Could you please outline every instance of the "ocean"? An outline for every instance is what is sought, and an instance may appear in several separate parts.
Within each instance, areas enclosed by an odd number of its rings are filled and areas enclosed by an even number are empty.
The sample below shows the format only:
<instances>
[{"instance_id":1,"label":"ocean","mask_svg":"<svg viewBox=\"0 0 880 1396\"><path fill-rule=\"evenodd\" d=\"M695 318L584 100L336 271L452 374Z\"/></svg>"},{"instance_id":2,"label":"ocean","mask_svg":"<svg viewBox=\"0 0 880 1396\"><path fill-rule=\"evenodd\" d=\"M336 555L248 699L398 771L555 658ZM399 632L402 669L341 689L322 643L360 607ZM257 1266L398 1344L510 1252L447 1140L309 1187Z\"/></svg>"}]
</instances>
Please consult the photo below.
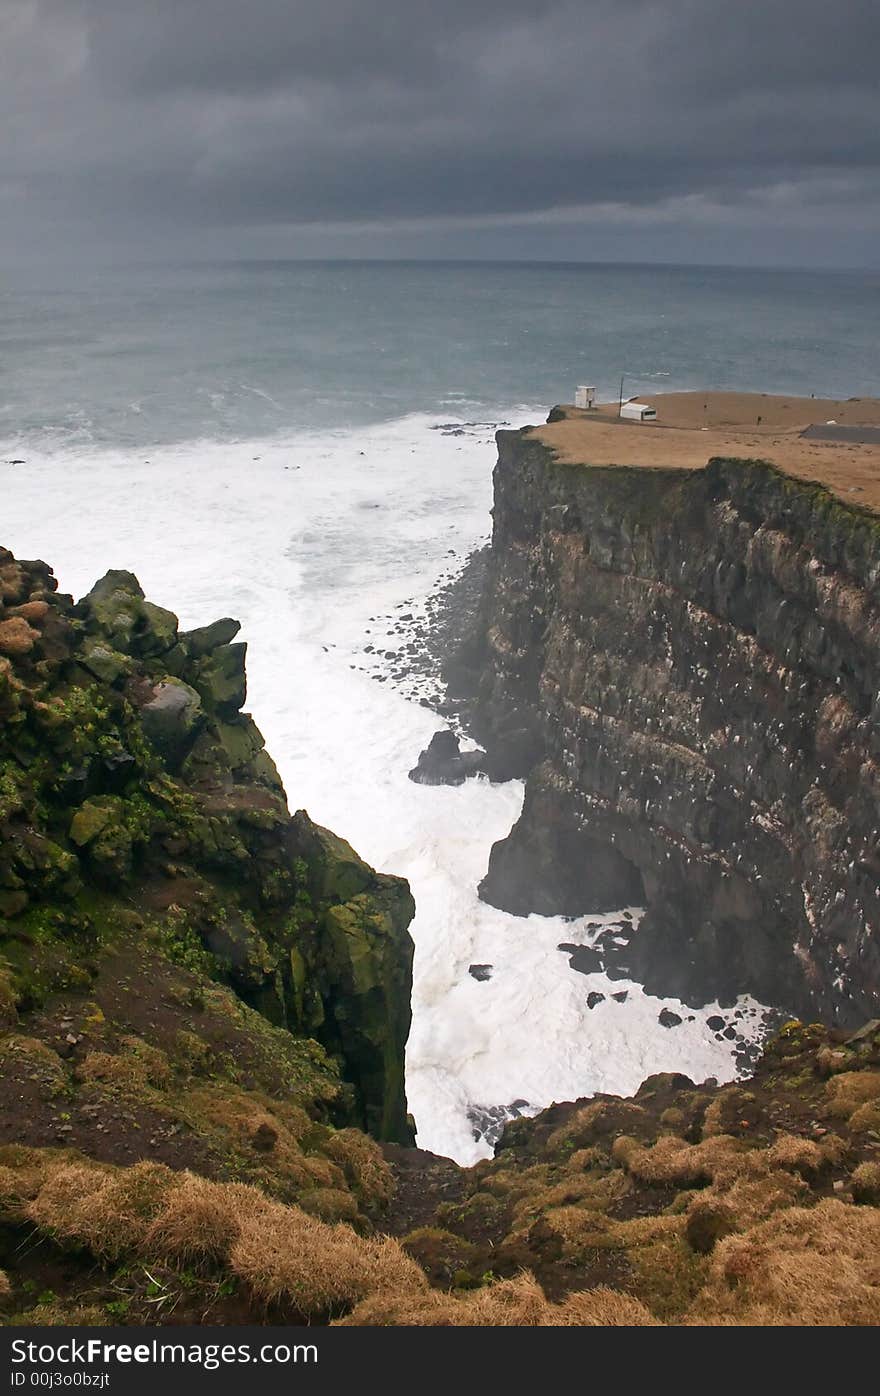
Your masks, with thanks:
<instances>
[{"instance_id":1,"label":"ocean","mask_svg":"<svg viewBox=\"0 0 880 1396\"><path fill-rule=\"evenodd\" d=\"M522 786L476 780L456 789L414 785L406 775L441 720L392 674L405 625L489 534L495 428L541 420L582 381L614 399L623 374L626 394L704 387L849 397L880 394L880 275L594 265L268 262L106 270L25 281L0 276L0 541L22 557L42 556L54 566L62 589L81 596L110 566L135 570L150 599L177 612L186 627L234 614L248 643L249 704L285 781L290 803L345 836L374 866L409 877L416 901L414 1011L406 1084L421 1146L468 1163L488 1154L500 1119L596 1091L631 1092L654 1070L728 1079L737 1072L736 1044L706 1024L720 1012L746 1043L761 1033L763 1007L743 998L735 1009L693 1009L645 995L637 984L575 972L559 943L588 945L622 913L579 920L507 916L475 896L493 841L506 835L522 804ZM671 1028L657 1020L665 1007L683 1019ZM493 966L485 981L469 974L471 964Z\"/></svg>"}]
</instances>

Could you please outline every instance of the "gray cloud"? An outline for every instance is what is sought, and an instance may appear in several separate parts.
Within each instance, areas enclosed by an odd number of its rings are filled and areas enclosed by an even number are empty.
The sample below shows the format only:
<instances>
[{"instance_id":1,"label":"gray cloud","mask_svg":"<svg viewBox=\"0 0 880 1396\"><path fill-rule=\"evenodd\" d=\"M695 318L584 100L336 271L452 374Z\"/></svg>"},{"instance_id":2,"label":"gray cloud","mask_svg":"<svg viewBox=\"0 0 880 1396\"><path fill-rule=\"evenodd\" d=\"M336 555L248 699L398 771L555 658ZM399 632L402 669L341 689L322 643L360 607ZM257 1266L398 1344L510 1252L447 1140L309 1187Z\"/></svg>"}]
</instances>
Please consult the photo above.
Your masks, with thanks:
<instances>
[{"instance_id":1,"label":"gray cloud","mask_svg":"<svg viewBox=\"0 0 880 1396\"><path fill-rule=\"evenodd\" d=\"M0 240L174 245L312 251L324 245L382 250L382 246L462 250L480 227L479 250L510 247L501 230L519 225L532 249L541 241L534 229L567 227L569 242L591 256L597 228L698 230L749 228L781 236L806 228L821 258L851 260L876 236L880 208L877 61L880 56L880 13L870 0L679 0L380 0L149 0L4 0L0 32Z\"/></svg>"}]
</instances>

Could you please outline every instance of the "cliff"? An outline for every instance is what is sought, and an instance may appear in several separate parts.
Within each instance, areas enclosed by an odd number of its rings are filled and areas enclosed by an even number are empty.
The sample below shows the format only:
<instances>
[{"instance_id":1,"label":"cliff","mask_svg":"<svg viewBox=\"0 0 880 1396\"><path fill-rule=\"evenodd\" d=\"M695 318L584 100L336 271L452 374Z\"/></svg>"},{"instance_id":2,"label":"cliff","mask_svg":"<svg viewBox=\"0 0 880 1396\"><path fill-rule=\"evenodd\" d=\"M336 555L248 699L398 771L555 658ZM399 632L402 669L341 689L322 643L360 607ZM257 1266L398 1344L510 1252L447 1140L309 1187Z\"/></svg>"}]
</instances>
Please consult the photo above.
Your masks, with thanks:
<instances>
[{"instance_id":1,"label":"cliff","mask_svg":"<svg viewBox=\"0 0 880 1396\"><path fill-rule=\"evenodd\" d=\"M48 567L0 555L0 896L0 1325L285 1324L571 1326L690 1324L877 1324L880 1312L876 1257L880 1226L880 1020L852 1033L789 1022L746 1084L695 1083L680 1075L651 1076L630 1101L606 1096L559 1105L508 1126L492 1159L471 1170L392 1142L381 1147L353 1124L408 1140L400 1070L409 1012L411 898L404 882L372 873L342 841L287 809L275 769L245 713L244 652L233 620L181 634L174 616L148 603L130 573L109 573L78 606L58 593ZM529 760L541 724L513 718L496 760Z\"/></svg>"},{"instance_id":2,"label":"cliff","mask_svg":"<svg viewBox=\"0 0 880 1396\"><path fill-rule=\"evenodd\" d=\"M0 565L0 974L6 1021L37 1015L66 993L90 1001L115 951L117 979L129 963L145 999L169 962L197 975L202 985L224 984L299 1047L294 1054L304 1074L314 1076L311 1113L369 1129L377 1138L411 1140L404 1093L404 1050L410 1019L412 897L404 880L375 873L345 843L300 812L291 817L279 777L256 726L246 712L245 650L230 619L184 634L173 614L148 602L130 572L109 572L78 605L61 593L46 563L17 561L2 549ZM77 1038L77 1056L108 1044L94 1027ZM292 1046L281 1053L294 1075ZM309 1097L302 1079L293 1094Z\"/></svg>"},{"instance_id":3,"label":"cliff","mask_svg":"<svg viewBox=\"0 0 880 1396\"><path fill-rule=\"evenodd\" d=\"M880 996L880 857L877 842L880 646L880 519L828 490L758 460L712 459L703 470L565 464L537 434L527 430L498 432L493 538L486 586L474 632L451 667L452 690L471 692L473 733L486 744L495 774L526 777L525 809L509 837L494 847L481 895L509 911L578 914L636 902L648 909L627 953L627 966L650 990L699 1003L748 991L771 1003L832 1021L853 1022L877 1012Z\"/></svg>"}]
</instances>

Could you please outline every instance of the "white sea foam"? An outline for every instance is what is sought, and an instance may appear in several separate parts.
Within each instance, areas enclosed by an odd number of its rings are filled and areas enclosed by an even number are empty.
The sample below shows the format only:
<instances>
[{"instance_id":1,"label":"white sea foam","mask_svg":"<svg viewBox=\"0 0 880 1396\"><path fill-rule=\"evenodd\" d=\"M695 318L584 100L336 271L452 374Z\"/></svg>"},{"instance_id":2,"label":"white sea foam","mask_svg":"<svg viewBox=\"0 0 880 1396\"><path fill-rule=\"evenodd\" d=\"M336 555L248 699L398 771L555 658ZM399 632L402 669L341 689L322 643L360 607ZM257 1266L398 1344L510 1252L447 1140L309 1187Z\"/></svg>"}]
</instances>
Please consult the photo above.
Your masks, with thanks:
<instances>
[{"instance_id":1,"label":"white sea foam","mask_svg":"<svg viewBox=\"0 0 880 1396\"><path fill-rule=\"evenodd\" d=\"M55 566L62 588L81 596L109 566L135 570L150 598L175 610L187 627L230 613L241 619L248 643L249 704L283 776L291 803L346 837L377 867L409 877L416 900L414 1018L408 1053L408 1092L421 1146L470 1163L492 1151L485 1138L474 1139L473 1112L514 1105L525 1110L600 1090L629 1093L653 1070L681 1070L698 1079L734 1075L732 1045L705 1026L712 1007L696 1013L668 1001L684 1020L674 1028L659 1025L660 1002L633 984L574 972L558 942L589 944L599 932L560 918L515 918L479 902L475 892L493 841L506 835L521 806L522 786L473 781L457 789L417 786L406 775L441 720L397 690L387 676L364 672L363 647L388 631L386 616L421 605L438 577L488 533L493 451L489 426L454 437L431 429L438 419L412 415L380 427L243 443L206 442L134 452L64 452L1 468L5 477L2 541L21 556L43 556ZM760 1006L741 1000L737 1029L746 1039L761 1028ZM491 978L480 983L467 972L470 964L492 965ZM541 419L539 409L508 413L513 422ZM591 989L607 996L590 1011L586 999ZM590 918L604 926L621 918Z\"/></svg>"}]
</instances>

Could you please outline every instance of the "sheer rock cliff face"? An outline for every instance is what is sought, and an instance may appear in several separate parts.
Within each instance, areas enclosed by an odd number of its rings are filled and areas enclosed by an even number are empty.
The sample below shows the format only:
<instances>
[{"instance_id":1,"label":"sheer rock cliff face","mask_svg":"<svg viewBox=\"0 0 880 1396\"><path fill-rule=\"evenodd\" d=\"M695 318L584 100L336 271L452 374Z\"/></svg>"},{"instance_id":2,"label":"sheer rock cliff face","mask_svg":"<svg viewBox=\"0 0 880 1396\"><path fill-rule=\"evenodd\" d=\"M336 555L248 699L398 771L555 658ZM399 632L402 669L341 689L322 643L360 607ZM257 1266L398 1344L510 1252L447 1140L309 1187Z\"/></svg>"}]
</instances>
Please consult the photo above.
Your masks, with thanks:
<instances>
[{"instance_id":1,"label":"sheer rock cliff face","mask_svg":"<svg viewBox=\"0 0 880 1396\"><path fill-rule=\"evenodd\" d=\"M22 562L0 548L0 971L11 1013L32 1011L64 989L88 989L95 949L132 930L176 961L229 984L243 1000L273 1023L313 1042L316 1063L331 1053L347 1082L340 1122L362 1125L381 1138L412 1142L404 1094L404 1051L410 1020L413 902L405 880L374 873L343 840L314 824L303 810L291 817L280 780L253 719L241 710L246 700L245 644L235 642L239 623L228 619L185 633L172 613L147 602L134 575L110 571L78 605L62 593L45 562Z\"/></svg>"},{"instance_id":2,"label":"sheer rock cliff face","mask_svg":"<svg viewBox=\"0 0 880 1396\"><path fill-rule=\"evenodd\" d=\"M527 777L524 811L508 838L495 845L481 894L514 913L582 913L642 902L647 911L627 962L649 988L698 1002L746 991L790 1010L851 1022L876 1013L880 999L880 850L878 828L880 729L880 519L758 461L714 460L702 471L563 466L527 430L498 432L493 542L486 589L474 633L452 667L452 690L472 689L474 733L487 744L495 775Z\"/></svg>"}]
</instances>

